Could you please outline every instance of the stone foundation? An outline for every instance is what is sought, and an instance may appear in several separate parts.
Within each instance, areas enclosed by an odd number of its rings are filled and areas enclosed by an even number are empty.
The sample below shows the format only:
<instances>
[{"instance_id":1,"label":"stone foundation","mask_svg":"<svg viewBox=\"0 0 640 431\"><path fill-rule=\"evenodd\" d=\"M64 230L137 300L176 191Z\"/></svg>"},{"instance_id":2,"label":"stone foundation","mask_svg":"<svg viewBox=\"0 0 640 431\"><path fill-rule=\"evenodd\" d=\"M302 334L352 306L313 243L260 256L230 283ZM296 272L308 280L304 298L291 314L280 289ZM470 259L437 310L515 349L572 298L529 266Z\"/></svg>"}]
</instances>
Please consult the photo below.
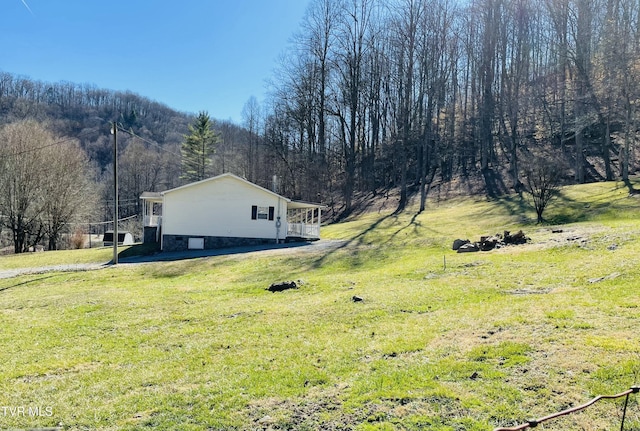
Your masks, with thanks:
<instances>
[{"instance_id":1,"label":"stone foundation","mask_svg":"<svg viewBox=\"0 0 640 431\"><path fill-rule=\"evenodd\" d=\"M204 249L215 249L267 244L273 244L277 241L275 239L253 238L229 237L194 236L184 235L163 235L162 250L167 252L176 251L184 251L188 250L189 238L204 238Z\"/></svg>"}]
</instances>

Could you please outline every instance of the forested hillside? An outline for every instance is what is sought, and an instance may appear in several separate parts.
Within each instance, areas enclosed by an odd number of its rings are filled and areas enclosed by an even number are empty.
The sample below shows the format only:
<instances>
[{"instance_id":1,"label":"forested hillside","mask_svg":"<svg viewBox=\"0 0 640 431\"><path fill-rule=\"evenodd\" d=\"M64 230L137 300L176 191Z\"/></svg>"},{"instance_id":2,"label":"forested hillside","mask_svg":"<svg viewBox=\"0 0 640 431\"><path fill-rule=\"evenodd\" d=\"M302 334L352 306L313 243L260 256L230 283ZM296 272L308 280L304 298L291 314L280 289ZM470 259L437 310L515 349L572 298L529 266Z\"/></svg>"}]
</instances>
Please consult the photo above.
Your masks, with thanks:
<instances>
[{"instance_id":1,"label":"forested hillside","mask_svg":"<svg viewBox=\"0 0 640 431\"><path fill-rule=\"evenodd\" d=\"M65 233L71 233L77 230L88 232L90 223L92 232L99 233L112 228L113 212L113 137L111 131L114 120L118 125L119 219L131 219L129 228L136 231L141 229L140 220L132 217L141 214L139 195L144 191L160 191L181 185L181 146L193 115L176 111L167 106L131 92L115 92L90 85L65 82L47 83L5 72L0 72L0 125L3 131L0 147L0 179L21 178L20 169L28 170L23 178L29 178L29 184L23 184L10 196L7 183L3 183L7 205L0 205L0 246L12 243L11 231L23 231L26 238L20 249L49 240L48 228L50 217L42 214L46 201L65 199L58 189L52 196L44 196L52 188L49 179L54 166L47 166L53 154L70 152L84 159L84 168L90 183L82 196L76 194L74 198L92 203L63 222ZM216 121L214 126L221 137L216 150L215 170L220 173L229 170L242 173L244 166L240 156L236 156L246 139L242 128L229 122ZM12 129L6 127L12 124L23 124L26 120L27 126L21 129L25 139L11 141ZM28 199L30 206L16 209L12 204L18 198ZM46 174L37 176L41 181L26 192L26 187L35 182L35 169ZM43 138L40 129L33 135L34 125L42 125L50 134ZM18 161L29 161L29 166L23 163L11 162L12 156Z\"/></svg>"},{"instance_id":2,"label":"forested hillside","mask_svg":"<svg viewBox=\"0 0 640 431\"><path fill-rule=\"evenodd\" d=\"M265 146L288 161L281 167L281 176L299 176L299 189L330 190L329 183L340 190L348 212L353 193L397 185L401 190L401 205L405 203L409 187L420 185L423 199L431 181L473 177L485 179L485 192L498 193L520 188L520 181L535 156L563 167L564 181L580 183L618 177L626 178L637 163L634 153L638 120L637 103L640 92L640 6L635 0L474 0L462 2L447 0L312 0L300 29L273 84L273 98L265 118Z\"/></svg>"},{"instance_id":3,"label":"forested hillside","mask_svg":"<svg viewBox=\"0 0 640 431\"><path fill-rule=\"evenodd\" d=\"M473 0L465 3L448 0L311 0L305 18L283 55L281 68L271 77L268 99L261 105L251 97L244 107L242 125L212 121L218 138L211 161L210 173L232 172L268 188L277 174L282 195L331 205L333 217L350 213L358 193L375 193L395 187L400 193L400 209L412 192L420 192L422 210L431 186L455 187L464 191L497 194L526 189L527 170L542 163L552 166L566 184L627 177L635 171L640 92L640 3L632 0ZM67 82L43 83L6 72L0 74L0 124L31 119L43 124L60 139L75 138L90 163L98 204L90 220L110 220L112 149L110 123L117 120L121 138L119 151L121 219L140 213L139 196L142 191L163 190L181 184L181 146L195 115L177 112L164 105L141 96Z\"/></svg>"}]
</instances>

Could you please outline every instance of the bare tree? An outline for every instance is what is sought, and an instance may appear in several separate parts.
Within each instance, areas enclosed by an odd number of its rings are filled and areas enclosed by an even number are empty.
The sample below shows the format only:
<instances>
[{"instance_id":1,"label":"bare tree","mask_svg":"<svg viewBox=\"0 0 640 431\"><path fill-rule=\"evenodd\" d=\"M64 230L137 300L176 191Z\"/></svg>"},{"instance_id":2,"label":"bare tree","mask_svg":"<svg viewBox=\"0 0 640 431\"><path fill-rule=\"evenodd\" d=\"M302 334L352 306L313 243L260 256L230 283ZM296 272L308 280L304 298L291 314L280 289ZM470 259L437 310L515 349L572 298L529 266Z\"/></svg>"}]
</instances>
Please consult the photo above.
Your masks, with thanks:
<instances>
[{"instance_id":1,"label":"bare tree","mask_svg":"<svg viewBox=\"0 0 640 431\"><path fill-rule=\"evenodd\" d=\"M89 173L89 164L86 155L79 147L77 141L71 140L46 148L47 165L42 168L44 175L42 189L44 200L43 212L41 216L48 242L48 250L54 250L59 249L61 233L71 231L70 227L74 223L83 223L91 219L96 207L96 195Z\"/></svg>"},{"instance_id":2,"label":"bare tree","mask_svg":"<svg viewBox=\"0 0 640 431\"><path fill-rule=\"evenodd\" d=\"M335 43L337 23L340 3L336 0L316 0L311 2L306 12L302 27L305 33L298 37L300 45L309 52L310 58L316 69L316 86L314 90L317 94L317 106L315 113L317 120L317 147L319 155L324 158L327 147L327 105L328 89L331 77L330 55Z\"/></svg>"},{"instance_id":3,"label":"bare tree","mask_svg":"<svg viewBox=\"0 0 640 431\"><path fill-rule=\"evenodd\" d=\"M244 105L242 111L242 117L244 125L248 132L247 153L247 163L245 171L245 174L250 181L256 181L256 172L258 157L257 151L258 147L258 138L260 131L260 106L255 96L251 96Z\"/></svg>"},{"instance_id":4,"label":"bare tree","mask_svg":"<svg viewBox=\"0 0 640 431\"><path fill-rule=\"evenodd\" d=\"M126 144L120 154L118 159L119 169L119 175L120 201L124 207L121 216L126 217L136 214L141 215L142 211L141 202L139 198L143 191L159 191L164 167L162 163L162 157L157 147L152 147L144 143L138 138L134 136L125 137Z\"/></svg>"},{"instance_id":5,"label":"bare tree","mask_svg":"<svg viewBox=\"0 0 640 431\"><path fill-rule=\"evenodd\" d=\"M5 126L0 132L0 213L3 217L0 222L11 231L15 254L27 251L30 245L37 243L42 237L44 233L40 220L44 207L44 201L42 193L42 184L43 180L42 169L47 166L47 161L42 152L54 142L53 135L34 121L25 121Z\"/></svg>"},{"instance_id":6,"label":"bare tree","mask_svg":"<svg viewBox=\"0 0 640 431\"><path fill-rule=\"evenodd\" d=\"M589 80L592 64L591 60L592 34L592 0L576 0L576 30L574 36L575 45L574 64L576 72L575 101L574 113L575 119L575 180L579 183L584 183L586 178L585 170L586 160L585 155L586 151L585 144L585 130L590 120L588 118L588 96L590 84Z\"/></svg>"},{"instance_id":7,"label":"bare tree","mask_svg":"<svg viewBox=\"0 0 640 431\"><path fill-rule=\"evenodd\" d=\"M637 24L640 13L640 6L637 1L623 0L607 0L604 30L600 48L602 52L596 65L597 69L596 75L601 77L600 90L601 98L604 102L604 114L606 118L606 128L602 145L602 151L606 169L607 179L611 180L613 176L610 157L610 152L614 150L614 143L617 143L620 163L619 173L621 178L626 181L629 177L629 169L632 153L631 149L636 127L634 124L637 120L633 106L639 95L637 62L638 54L638 37L640 33Z\"/></svg>"},{"instance_id":8,"label":"bare tree","mask_svg":"<svg viewBox=\"0 0 640 431\"><path fill-rule=\"evenodd\" d=\"M512 186L516 192L520 192L519 163L519 149L522 144L522 136L528 132L523 126L521 117L527 106L529 88L525 85L530 73L530 50L532 46L531 37L531 31L533 12L525 0L517 0L508 5L506 22L503 28L504 34L501 43L501 102L499 108L502 133L508 136L507 154Z\"/></svg>"},{"instance_id":9,"label":"bare tree","mask_svg":"<svg viewBox=\"0 0 640 431\"><path fill-rule=\"evenodd\" d=\"M11 231L15 253L25 252L48 235L50 249L57 248L60 233L70 225L90 200L90 185L87 173L88 163L84 154L72 139L57 138L43 126L32 120L9 124L0 130L0 205L1 223Z\"/></svg>"},{"instance_id":10,"label":"bare tree","mask_svg":"<svg viewBox=\"0 0 640 431\"><path fill-rule=\"evenodd\" d=\"M449 119L445 117L447 93L452 91L452 80L456 73L452 66L456 63L453 54L455 50L454 25L457 11L449 2L440 0L429 0L422 4L424 10L420 21L418 43L418 59L419 68L417 84L417 112L416 119L417 127L421 128L419 139L420 143L417 158L419 166L418 173L420 185L420 202L419 213L425 209L428 188L437 173L440 143L447 132L447 123ZM446 115L453 117L453 112L449 111Z\"/></svg>"},{"instance_id":11,"label":"bare tree","mask_svg":"<svg viewBox=\"0 0 640 431\"><path fill-rule=\"evenodd\" d=\"M419 25L425 12L422 0L405 0L403 6L398 9L393 19L393 26L395 30L393 35L396 58L397 106L397 137L400 159L401 178L400 183L400 198L398 209L401 210L405 208L408 198L408 164L409 152L415 148L417 142L416 117L417 112L415 108L417 96L415 87L417 80L417 75L419 31Z\"/></svg>"},{"instance_id":12,"label":"bare tree","mask_svg":"<svg viewBox=\"0 0 640 431\"><path fill-rule=\"evenodd\" d=\"M479 135L480 141L480 166L482 170L488 169L495 156L495 152L493 131L495 116L496 95L494 90L498 57L498 46L500 31L503 26L503 0L481 0L483 19L481 57L479 71L479 82L481 90L480 103Z\"/></svg>"},{"instance_id":13,"label":"bare tree","mask_svg":"<svg viewBox=\"0 0 640 431\"><path fill-rule=\"evenodd\" d=\"M545 157L534 157L525 170L525 178L527 190L532 196L534 206L537 216L537 223L541 223L544 221L543 214L548 205L559 194L561 177L563 170L563 166L555 160Z\"/></svg>"},{"instance_id":14,"label":"bare tree","mask_svg":"<svg viewBox=\"0 0 640 431\"><path fill-rule=\"evenodd\" d=\"M368 49L367 38L372 27L373 11L373 0L346 0L341 11L342 18L337 34L340 42L336 48L334 58L336 74L334 105L331 110L338 122L338 134L342 147L342 152L344 163L344 189L345 213L349 213L352 208L353 195L356 185L356 177L358 157L365 138L363 131L366 123L363 106L364 84L364 64Z\"/></svg>"}]
</instances>

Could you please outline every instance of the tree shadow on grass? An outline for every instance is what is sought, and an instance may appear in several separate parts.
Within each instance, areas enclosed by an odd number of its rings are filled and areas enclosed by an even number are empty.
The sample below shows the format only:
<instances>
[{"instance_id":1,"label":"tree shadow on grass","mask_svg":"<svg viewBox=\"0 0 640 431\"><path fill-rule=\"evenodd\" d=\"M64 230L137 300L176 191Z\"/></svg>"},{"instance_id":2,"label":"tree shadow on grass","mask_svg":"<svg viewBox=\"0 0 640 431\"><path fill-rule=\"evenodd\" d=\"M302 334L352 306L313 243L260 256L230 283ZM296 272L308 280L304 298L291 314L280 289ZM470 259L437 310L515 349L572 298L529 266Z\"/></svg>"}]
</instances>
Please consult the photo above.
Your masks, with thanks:
<instances>
[{"instance_id":1,"label":"tree shadow on grass","mask_svg":"<svg viewBox=\"0 0 640 431\"><path fill-rule=\"evenodd\" d=\"M500 174L491 169L483 169L482 173L485 184L486 191L487 195L491 198L495 198L506 195L508 194L509 190Z\"/></svg>"},{"instance_id":2,"label":"tree shadow on grass","mask_svg":"<svg viewBox=\"0 0 640 431\"><path fill-rule=\"evenodd\" d=\"M373 223L366 229L357 235L350 239L346 241L340 246L325 254L313 262L312 267L317 268L321 267L332 255L341 250L347 248L354 246L360 246L364 244L366 235L372 232L386 220L390 218L396 218L397 220L398 215L396 213L392 213L380 218Z\"/></svg>"},{"instance_id":3,"label":"tree shadow on grass","mask_svg":"<svg viewBox=\"0 0 640 431\"><path fill-rule=\"evenodd\" d=\"M416 220L420 213L415 213L412 217L409 223L401 227L392 234L386 242L390 242L396 238L399 234L408 229L412 227L413 234L420 235L419 229L424 227L421 222ZM438 232L432 229L431 230L432 232L437 234Z\"/></svg>"},{"instance_id":4,"label":"tree shadow on grass","mask_svg":"<svg viewBox=\"0 0 640 431\"><path fill-rule=\"evenodd\" d=\"M544 223L552 225L561 225L588 221L595 216L604 211L610 209L612 202L608 197L599 199L597 196L591 196L589 201L584 201L573 199L560 191L554 199L550 203L546 213L551 215L544 217Z\"/></svg>"},{"instance_id":5,"label":"tree shadow on grass","mask_svg":"<svg viewBox=\"0 0 640 431\"><path fill-rule=\"evenodd\" d=\"M543 223L548 224L565 224L583 221L587 219L584 202L577 201L561 193L559 193L550 203L544 214L549 216L544 219ZM509 216L516 218L518 223L526 225L535 225L537 219L532 202L528 199L526 194L512 194L510 195L504 195L491 200L501 212ZM484 212L477 217L481 217L488 213Z\"/></svg>"},{"instance_id":6,"label":"tree shadow on grass","mask_svg":"<svg viewBox=\"0 0 640 431\"><path fill-rule=\"evenodd\" d=\"M26 281L9 286L1 288L0 289L0 293L8 290L17 287L48 279L52 278L55 276L53 275L49 275L51 276L42 277Z\"/></svg>"},{"instance_id":7,"label":"tree shadow on grass","mask_svg":"<svg viewBox=\"0 0 640 431\"><path fill-rule=\"evenodd\" d=\"M528 224L532 223L534 219L528 216L533 210L532 204L521 194L514 194L510 195L506 195L492 200L502 211L506 212L507 215L517 217L519 223L524 224Z\"/></svg>"},{"instance_id":8,"label":"tree shadow on grass","mask_svg":"<svg viewBox=\"0 0 640 431\"><path fill-rule=\"evenodd\" d=\"M344 242L339 247L335 247L312 262L311 267L314 268L319 268L324 264L336 253L345 249L354 248L371 245L366 239L367 234L374 232L382 223L390 219L394 219L398 221L401 212L396 211L383 217L382 217L374 222L364 230L352 238ZM382 246L391 242L400 234L408 228L413 227L414 234L418 234L417 230L423 226L417 219L420 213L415 213L407 225L402 226L388 237L384 242L376 243L376 247Z\"/></svg>"},{"instance_id":9,"label":"tree shadow on grass","mask_svg":"<svg viewBox=\"0 0 640 431\"><path fill-rule=\"evenodd\" d=\"M624 179L623 181L626 187L628 188L630 196L631 195L635 195L640 194L640 190L636 189L633 183L627 178L628 179Z\"/></svg>"},{"instance_id":10,"label":"tree shadow on grass","mask_svg":"<svg viewBox=\"0 0 640 431\"><path fill-rule=\"evenodd\" d=\"M604 192L600 194L592 194L581 200L573 198L560 190L554 198L550 201L543 214L543 224L554 225L560 225L587 221L605 212L614 210L618 208L625 209L628 205L628 195L612 199L610 192ZM517 195L513 194L497 198L493 201L510 215L519 216L519 222L525 224L534 224L536 219L534 207L527 195ZM631 181L624 181L624 185L629 191L629 196L640 195L640 190L636 189Z\"/></svg>"}]
</instances>

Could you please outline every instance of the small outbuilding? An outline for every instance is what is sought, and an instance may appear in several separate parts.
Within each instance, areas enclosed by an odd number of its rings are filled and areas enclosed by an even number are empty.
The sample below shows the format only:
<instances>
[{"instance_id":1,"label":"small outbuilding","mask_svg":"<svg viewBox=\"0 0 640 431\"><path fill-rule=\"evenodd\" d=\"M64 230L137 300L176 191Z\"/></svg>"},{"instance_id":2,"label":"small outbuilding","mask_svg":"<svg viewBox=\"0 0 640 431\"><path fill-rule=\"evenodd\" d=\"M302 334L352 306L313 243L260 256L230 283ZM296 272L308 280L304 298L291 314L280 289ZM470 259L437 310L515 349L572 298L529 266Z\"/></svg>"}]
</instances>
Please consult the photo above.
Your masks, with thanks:
<instances>
[{"instance_id":1,"label":"small outbuilding","mask_svg":"<svg viewBox=\"0 0 640 431\"><path fill-rule=\"evenodd\" d=\"M119 230L118 235L118 245L134 245L134 240L133 235L129 232L124 231L120 232ZM114 239L114 231L106 231L103 238L103 246L112 246Z\"/></svg>"},{"instance_id":2,"label":"small outbuilding","mask_svg":"<svg viewBox=\"0 0 640 431\"><path fill-rule=\"evenodd\" d=\"M159 193L144 192L141 196L143 202L144 242L160 241L162 251L173 251L193 249L208 249L297 240L319 240L323 205L290 200L278 194L230 173L226 173L221 175Z\"/></svg>"}]
</instances>

